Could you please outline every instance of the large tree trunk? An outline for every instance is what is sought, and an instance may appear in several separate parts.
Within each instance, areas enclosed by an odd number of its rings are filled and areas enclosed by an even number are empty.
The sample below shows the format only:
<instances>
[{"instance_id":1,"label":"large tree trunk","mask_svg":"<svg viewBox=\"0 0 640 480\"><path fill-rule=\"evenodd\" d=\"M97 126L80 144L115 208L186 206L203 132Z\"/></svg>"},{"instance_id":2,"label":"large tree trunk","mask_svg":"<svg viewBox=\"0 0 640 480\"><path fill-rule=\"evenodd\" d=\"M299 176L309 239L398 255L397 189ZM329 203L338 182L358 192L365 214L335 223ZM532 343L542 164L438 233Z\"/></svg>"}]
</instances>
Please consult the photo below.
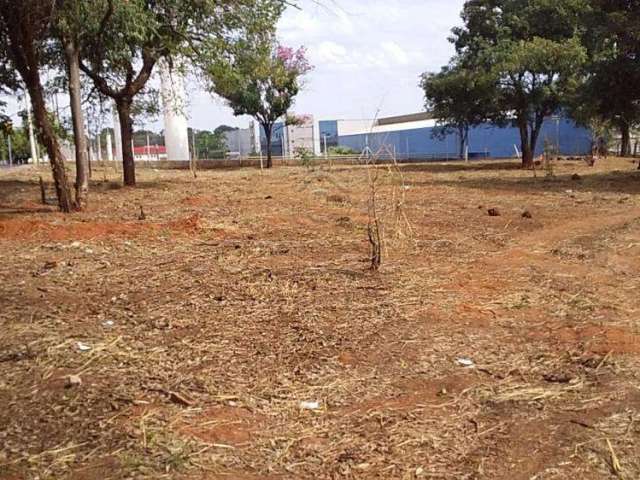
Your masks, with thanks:
<instances>
[{"instance_id":1,"label":"large tree trunk","mask_svg":"<svg viewBox=\"0 0 640 480\"><path fill-rule=\"evenodd\" d=\"M272 125L268 124L263 125L265 132L267 147L267 157L266 168L272 168Z\"/></svg>"},{"instance_id":2,"label":"large tree trunk","mask_svg":"<svg viewBox=\"0 0 640 480\"><path fill-rule=\"evenodd\" d=\"M75 187L76 193L75 197L77 208L82 209L86 207L88 199L90 168L87 152L87 143L85 133L85 126L81 103L81 92L79 62L79 53L76 45L73 40L67 39L64 45L69 77L69 90L74 136L76 163L76 183Z\"/></svg>"},{"instance_id":3,"label":"large tree trunk","mask_svg":"<svg viewBox=\"0 0 640 480\"><path fill-rule=\"evenodd\" d=\"M464 131L464 127L458 127L459 143L459 159L464 159L465 143Z\"/></svg>"},{"instance_id":4,"label":"large tree trunk","mask_svg":"<svg viewBox=\"0 0 640 480\"><path fill-rule=\"evenodd\" d=\"M522 163L523 168L532 168L534 161L534 153L531 148L529 137L529 132L528 125L526 120L522 121L518 121L518 126L520 134L521 145Z\"/></svg>"},{"instance_id":5,"label":"large tree trunk","mask_svg":"<svg viewBox=\"0 0 640 480\"><path fill-rule=\"evenodd\" d=\"M543 115L542 117L536 119L535 124L534 124L530 134L530 149L532 161L533 163L533 159L536 150L539 137L544 119Z\"/></svg>"},{"instance_id":6,"label":"large tree trunk","mask_svg":"<svg viewBox=\"0 0 640 480\"><path fill-rule=\"evenodd\" d=\"M621 135L621 153L620 151L622 157L627 157L631 156L631 145L630 126L628 122L622 121L619 126Z\"/></svg>"},{"instance_id":7,"label":"large tree trunk","mask_svg":"<svg viewBox=\"0 0 640 480\"><path fill-rule=\"evenodd\" d=\"M64 159L52 124L47 113L43 89L40 78L40 61L37 50L38 38L34 38L34 30L28 14L34 6L20 2L8 3L3 2L0 12L4 23L9 55L15 64L16 69L24 82L30 97L33 109L38 138L45 147L49 156L59 207L62 212L71 212L75 206L70 190L64 163Z\"/></svg>"},{"instance_id":8,"label":"large tree trunk","mask_svg":"<svg viewBox=\"0 0 640 480\"><path fill-rule=\"evenodd\" d=\"M467 161L469 160L468 155L469 128L468 126L459 127L460 143L460 159Z\"/></svg>"},{"instance_id":9,"label":"large tree trunk","mask_svg":"<svg viewBox=\"0 0 640 480\"><path fill-rule=\"evenodd\" d=\"M124 184L127 186L136 186L135 166L132 146L133 132L133 121L131 117L131 109L132 99L125 97L119 97L116 101L121 132L122 151L123 159L123 170Z\"/></svg>"},{"instance_id":10,"label":"large tree trunk","mask_svg":"<svg viewBox=\"0 0 640 480\"><path fill-rule=\"evenodd\" d=\"M72 197L64 162L65 160L61 150L53 127L48 116L42 90L38 75L38 80L37 84L27 85L34 110L34 116L39 140L46 148L50 161L59 207L61 211L67 213L75 209L75 204Z\"/></svg>"}]
</instances>

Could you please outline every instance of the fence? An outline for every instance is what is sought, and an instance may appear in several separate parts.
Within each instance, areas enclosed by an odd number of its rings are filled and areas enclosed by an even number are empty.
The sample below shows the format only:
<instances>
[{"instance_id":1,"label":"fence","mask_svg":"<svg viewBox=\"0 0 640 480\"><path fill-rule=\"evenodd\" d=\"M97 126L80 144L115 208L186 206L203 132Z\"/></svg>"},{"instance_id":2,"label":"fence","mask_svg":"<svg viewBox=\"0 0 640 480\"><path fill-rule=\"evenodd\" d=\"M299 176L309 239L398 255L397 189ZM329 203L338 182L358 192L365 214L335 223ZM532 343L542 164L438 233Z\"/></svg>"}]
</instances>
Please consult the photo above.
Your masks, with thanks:
<instances>
[{"instance_id":1,"label":"fence","mask_svg":"<svg viewBox=\"0 0 640 480\"><path fill-rule=\"evenodd\" d=\"M221 159L200 159L196 161L197 169L202 170L248 168L261 168L261 157L236 157ZM394 159L393 155L386 153L375 154L375 164L382 164L398 163L405 164L448 161L456 161L460 159L443 154L426 154L406 156ZM308 163L313 166L326 165L363 165L369 163L370 159L362 155L344 155L332 156L315 156ZM160 161L141 161L135 163L137 169L186 170L190 169L190 161L176 161L162 160ZM275 156L272 159L273 166L302 166L301 159ZM121 168L119 162L95 162L91 165L95 167L114 166ZM262 157L262 164L266 163L266 158Z\"/></svg>"}]
</instances>

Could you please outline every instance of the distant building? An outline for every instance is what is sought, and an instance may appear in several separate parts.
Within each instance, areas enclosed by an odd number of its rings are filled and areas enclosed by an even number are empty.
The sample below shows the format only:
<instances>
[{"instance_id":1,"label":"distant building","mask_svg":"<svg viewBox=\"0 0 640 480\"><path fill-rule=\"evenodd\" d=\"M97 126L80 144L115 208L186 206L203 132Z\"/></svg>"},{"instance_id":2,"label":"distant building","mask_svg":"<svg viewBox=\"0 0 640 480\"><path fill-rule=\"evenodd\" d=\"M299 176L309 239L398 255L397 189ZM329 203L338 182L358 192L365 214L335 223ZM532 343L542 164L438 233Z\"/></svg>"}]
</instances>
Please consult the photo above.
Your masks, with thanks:
<instances>
[{"instance_id":1,"label":"distant building","mask_svg":"<svg viewBox=\"0 0 640 480\"><path fill-rule=\"evenodd\" d=\"M398 160L436 160L457 159L460 155L460 141L458 132L453 132L442 137L434 136L437 121L428 113L418 113L375 119L324 120L316 121L309 115L303 124L295 126L279 122L274 125L272 137L272 152L274 156L294 157L297 148L304 147L319 156L333 147L343 147L357 154L369 152L373 155L381 149L387 154L392 151ZM592 133L587 129L579 126L569 118L553 116L546 119L541 131L535 154L542 154L546 143L558 148L562 156L577 156L588 155L591 151ZM511 158L520 153L520 138L518 129L510 126L503 127L490 123L485 123L471 129L469 133L469 158ZM230 133L227 141L230 153L240 151L243 156L252 138L256 148L252 150L257 154L266 152L266 137L263 129L254 127Z\"/></svg>"},{"instance_id":2,"label":"distant building","mask_svg":"<svg viewBox=\"0 0 640 480\"><path fill-rule=\"evenodd\" d=\"M292 125L286 125L285 122L278 122L274 125L272 135L272 154L275 156L294 157L297 149L302 148L312 152L317 155L320 153L320 140L318 124L314 120L313 115L295 115L299 123ZM260 127L260 146L262 153L266 152L266 136L263 129Z\"/></svg>"},{"instance_id":3,"label":"distant building","mask_svg":"<svg viewBox=\"0 0 640 480\"><path fill-rule=\"evenodd\" d=\"M158 161L167 160L167 151L165 146L151 145L150 146L134 147L133 152L135 161Z\"/></svg>"},{"instance_id":4,"label":"distant building","mask_svg":"<svg viewBox=\"0 0 640 480\"><path fill-rule=\"evenodd\" d=\"M427 112L394 117L382 118L374 122L369 120L321 122L325 131L337 134L337 144L360 153L368 149L374 154L382 147L395 153L397 159L408 160L450 159L459 158L460 142L459 135L453 132L442 138L433 137L436 122ZM513 127L501 127L487 122L471 129L469 133L469 158L512 158L520 148L520 138L518 129ZM592 137L589 130L578 126L569 118L551 117L545 120L539 139L535 154L539 155L543 152L545 141L558 146L561 155L570 156L586 155L590 153Z\"/></svg>"},{"instance_id":5,"label":"distant building","mask_svg":"<svg viewBox=\"0 0 640 480\"><path fill-rule=\"evenodd\" d=\"M240 157L245 158L258 153L256 149L256 134L254 125L252 121L249 128L245 129L239 129L227 131L224 134L228 155L232 157Z\"/></svg>"}]
</instances>

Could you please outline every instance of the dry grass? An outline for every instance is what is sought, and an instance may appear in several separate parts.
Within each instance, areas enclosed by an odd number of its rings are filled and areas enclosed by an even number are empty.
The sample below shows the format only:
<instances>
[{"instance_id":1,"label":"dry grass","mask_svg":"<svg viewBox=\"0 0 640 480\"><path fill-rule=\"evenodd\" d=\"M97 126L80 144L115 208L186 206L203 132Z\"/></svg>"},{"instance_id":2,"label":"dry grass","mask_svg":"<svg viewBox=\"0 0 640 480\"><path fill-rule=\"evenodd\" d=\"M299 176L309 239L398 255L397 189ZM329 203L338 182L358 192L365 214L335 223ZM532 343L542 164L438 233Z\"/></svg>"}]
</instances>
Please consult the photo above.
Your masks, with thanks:
<instances>
[{"instance_id":1,"label":"dry grass","mask_svg":"<svg viewBox=\"0 0 640 480\"><path fill-rule=\"evenodd\" d=\"M590 169L582 162L558 162L552 179L536 178L511 163L409 165L380 175L379 190L387 210L384 260L379 273L370 272L367 234L368 172L359 167L323 169L281 168L261 174L258 170L183 172L141 171L138 189L113 188L115 172L95 172L90 211L65 217L39 204L38 172L30 168L0 173L0 428L0 479L182 478L187 479L410 479L421 478L488 479L640 478L640 327L637 297L640 290L640 179L627 160L610 160ZM83 384L67 387L68 375L79 375ZM473 369L460 365L460 358L473 360ZM488 208L498 208L501 217L488 217ZM138 220L141 204L147 219ZM302 402L318 402L318 410Z\"/></svg>"}]
</instances>

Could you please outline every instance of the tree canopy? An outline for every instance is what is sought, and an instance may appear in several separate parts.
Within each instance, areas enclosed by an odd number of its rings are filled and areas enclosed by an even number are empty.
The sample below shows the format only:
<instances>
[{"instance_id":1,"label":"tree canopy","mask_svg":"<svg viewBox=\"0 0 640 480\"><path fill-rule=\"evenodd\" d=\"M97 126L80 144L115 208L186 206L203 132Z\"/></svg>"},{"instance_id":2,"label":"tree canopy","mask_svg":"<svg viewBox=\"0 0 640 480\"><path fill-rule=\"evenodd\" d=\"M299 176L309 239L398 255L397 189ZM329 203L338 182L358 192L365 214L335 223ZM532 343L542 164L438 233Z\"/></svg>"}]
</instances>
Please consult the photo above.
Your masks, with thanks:
<instances>
[{"instance_id":1,"label":"tree canopy","mask_svg":"<svg viewBox=\"0 0 640 480\"><path fill-rule=\"evenodd\" d=\"M28 93L32 103L37 136L46 149L49 157L60 211L69 212L77 207L70 193L70 186L59 141L53 124L48 114L41 74L48 60L50 40L53 34L52 25L55 20L56 3L45 0L0 0L0 51L2 71L13 70L18 73L15 77L11 73L3 78L4 86L15 90L19 86L14 83L16 76L21 82L20 88L24 88Z\"/></svg>"},{"instance_id":2,"label":"tree canopy","mask_svg":"<svg viewBox=\"0 0 640 480\"><path fill-rule=\"evenodd\" d=\"M620 153L624 156L631 154L630 133L632 128L640 122L640 2L617 0L592 0L589 14L586 18L586 28L582 40L589 53L589 58L584 73L584 82L573 103L573 113L581 121L590 126L608 124L616 128L620 134L621 142Z\"/></svg>"},{"instance_id":3,"label":"tree canopy","mask_svg":"<svg viewBox=\"0 0 640 480\"><path fill-rule=\"evenodd\" d=\"M499 123L513 123L520 131L523 165L532 165L535 150L544 119L562 108L579 83L581 69L587 59L587 52L581 42L582 19L589 7L588 0L471 0L466 2L462 14L464 25L453 29L452 41L456 48L458 64L464 69L475 71L481 70L493 78L494 89L494 101L486 113L493 120Z\"/></svg>"},{"instance_id":4,"label":"tree canopy","mask_svg":"<svg viewBox=\"0 0 640 480\"><path fill-rule=\"evenodd\" d=\"M459 63L455 58L452 63L444 67L437 73L426 73L422 75L420 84L425 94L425 107L437 121L437 125L432 134L438 139L452 133L457 133L460 141L460 158L464 157L468 146L469 129L481 123L491 116L492 110L495 106L494 99L495 88L493 77L478 69L472 69Z\"/></svg>"},{"instance_id":5,"label":"tree canopy","mask_svg":"<svg viewBox=\"0 0 640 480\"><path fill-rule=\"evenodd\" d=\"M240 0L232 2L225 0L98 0L82 2L86 5L86 18L84 30L81 34L81 67L83 72L92 79L100 93L113 99L116 105L122 133L123 167L125 184L135 185L135 170L131 145L133 129L132 110L135 99L148 88L148 81L159 60L164 59L171 68L180 68L183 64L182 59L215 58L223 54L230 44L257 31L272 30L284 7L284 0Z\"/></svg>"},{"instance_id":6,"label":"tree canopy","mask_svg":"<svg viewBox=\"0 0 640 480\"><path fill-rule=\"evenodd\" d=\"M302 78L311 68L305 54L304 48L295 49L279 45L271 35L262 35L237 41L234 48L226 55L203 66L208 77L210 91L226 99L236 115L250 115L258 121L264 130L267 140L267 168L272 167L271 139L275 122L285 116L291 107L302 85Z\"/></svg>"}]
</instances>

